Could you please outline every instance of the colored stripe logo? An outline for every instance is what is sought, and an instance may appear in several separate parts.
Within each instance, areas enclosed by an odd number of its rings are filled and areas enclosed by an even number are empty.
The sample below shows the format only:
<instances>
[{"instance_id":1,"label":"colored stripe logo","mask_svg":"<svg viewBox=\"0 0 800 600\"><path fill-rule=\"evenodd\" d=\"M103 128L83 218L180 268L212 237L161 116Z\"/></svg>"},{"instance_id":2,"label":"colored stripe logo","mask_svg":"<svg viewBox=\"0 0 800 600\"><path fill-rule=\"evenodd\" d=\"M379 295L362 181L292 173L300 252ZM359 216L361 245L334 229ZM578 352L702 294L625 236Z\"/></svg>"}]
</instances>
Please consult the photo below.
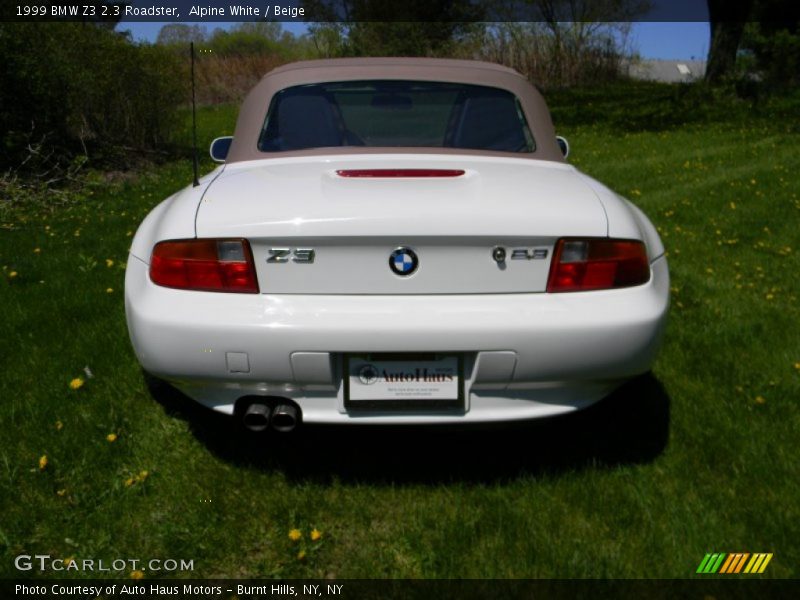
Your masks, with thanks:
<instances>
[{"instance_id":1,"label":"colored stripe logo","mask_svg":"<svg viewBox=\"0 0 800 600\"><path fill-rule=\"evenodd\" d=\"M763 573L773 556L773 553L707 553L696 570L697 574L752 574Z\"/></svg>"}]
</instances>

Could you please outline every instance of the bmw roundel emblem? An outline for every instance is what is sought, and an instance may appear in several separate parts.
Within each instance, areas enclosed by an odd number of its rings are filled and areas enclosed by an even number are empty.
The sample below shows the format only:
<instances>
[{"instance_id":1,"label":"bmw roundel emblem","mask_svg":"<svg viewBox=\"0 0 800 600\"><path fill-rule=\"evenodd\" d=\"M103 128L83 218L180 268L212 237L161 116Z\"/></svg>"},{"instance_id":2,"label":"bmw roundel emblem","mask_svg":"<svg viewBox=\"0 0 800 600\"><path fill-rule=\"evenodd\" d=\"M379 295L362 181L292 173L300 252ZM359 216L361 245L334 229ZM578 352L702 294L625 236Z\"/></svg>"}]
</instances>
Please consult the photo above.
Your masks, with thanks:
<instances>
[{"instance_id":1,"label":"bmw roundel emblem","mask_svg":"<svg viewBox=\"0 0 800 600\"><path fill-rule=\"evenodd\" d=\"M401 247L394 250L389 257L389 264L392 271L399 276L408 276L412 274L417 270L419 262L418 258L415 252L409 248L405 247Z\"/></svg>"}]
</instances>

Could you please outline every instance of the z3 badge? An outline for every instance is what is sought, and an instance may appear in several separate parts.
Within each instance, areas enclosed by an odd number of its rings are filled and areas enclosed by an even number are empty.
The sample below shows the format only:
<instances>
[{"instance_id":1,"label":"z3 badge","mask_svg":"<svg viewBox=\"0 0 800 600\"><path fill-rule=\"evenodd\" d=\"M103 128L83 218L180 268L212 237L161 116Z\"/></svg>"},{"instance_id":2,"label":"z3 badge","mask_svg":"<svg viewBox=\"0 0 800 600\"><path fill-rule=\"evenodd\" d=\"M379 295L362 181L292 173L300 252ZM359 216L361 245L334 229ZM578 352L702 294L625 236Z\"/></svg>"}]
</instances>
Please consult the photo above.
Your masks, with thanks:
<instances>
[{"instance_id":1,"label":"z3 badge","mask_svg":"<svg viewBox=\"0 0 800 600\"><path fill-rule=\"evenodd\" d=\"M526 248L514 248L510 249L510 256L511 260L542 260L547 258L548 254L548 248ZM492 249L492 258L499 263L505 263L507 252L505 248L498 246Z\"/></svg>"},{"instance_id":2,"label":"z3 badge","mask_svg":"<svg viewBox=\"0 0 800 600\"><path fill-rule=\"evenodd\" d=\"M548 248L513 248L511 254L511 260L538 260L545 259L548 254Z\"/></svg>"},{"instance_id":3,"label":"z3 badge","mask_svg":"<svg viewBox=\"0 0 800 600\"><path fill-rule=\"evenodd\" d=\"M266 263L287 263L291 260L296 263L313 263L315 256L315 250L311 248L268 248L269 256Z\"/></svg>"}]
</instances>

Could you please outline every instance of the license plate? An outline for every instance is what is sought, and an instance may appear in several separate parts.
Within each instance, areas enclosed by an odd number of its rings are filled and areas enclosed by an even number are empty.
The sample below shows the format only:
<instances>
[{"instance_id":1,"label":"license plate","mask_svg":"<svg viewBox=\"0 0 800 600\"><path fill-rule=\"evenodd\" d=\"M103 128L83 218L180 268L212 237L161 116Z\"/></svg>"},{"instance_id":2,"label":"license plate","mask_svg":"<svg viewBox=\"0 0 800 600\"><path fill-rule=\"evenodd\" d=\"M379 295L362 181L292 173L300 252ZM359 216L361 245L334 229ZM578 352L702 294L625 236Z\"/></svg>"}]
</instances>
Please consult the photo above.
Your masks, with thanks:
<instances>
[{"instance_id":1,"label":"license plate","mask_svg":"<svg viewBox=\"0 0 800 600\"><path fill-rule=\"evenodd\" d=\"M378 353L374 354L345 354L344 359L344 401L346 409L436 409L464 407L463 356L455 354L399 354Z\"/></svg>"}]
</instances>

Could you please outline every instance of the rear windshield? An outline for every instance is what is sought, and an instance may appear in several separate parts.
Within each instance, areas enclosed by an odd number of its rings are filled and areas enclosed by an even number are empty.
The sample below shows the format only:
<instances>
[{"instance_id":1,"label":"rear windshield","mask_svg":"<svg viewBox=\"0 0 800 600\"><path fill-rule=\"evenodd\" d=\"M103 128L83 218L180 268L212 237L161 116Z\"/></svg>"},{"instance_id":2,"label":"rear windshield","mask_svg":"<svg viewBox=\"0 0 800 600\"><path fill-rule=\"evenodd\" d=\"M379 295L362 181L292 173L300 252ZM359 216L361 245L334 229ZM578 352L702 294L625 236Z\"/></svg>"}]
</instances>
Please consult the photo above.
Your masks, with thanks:
<instances>
[{"instance_id":1,"label":"rear windshield","mask_svg":"<svg viewBox=\"0 0 800 600\"><path fill-rule=\"evenodd\" d=\"M372 147L439 147L511 152L533 152L536 147L517 97L505 90L483 86L433 82L372 80L313 84L293 87L280 91L273 97L259 142L259 149L264 152L278 152L313 148L351 146Z\"/></svg>"}]
</instances>

